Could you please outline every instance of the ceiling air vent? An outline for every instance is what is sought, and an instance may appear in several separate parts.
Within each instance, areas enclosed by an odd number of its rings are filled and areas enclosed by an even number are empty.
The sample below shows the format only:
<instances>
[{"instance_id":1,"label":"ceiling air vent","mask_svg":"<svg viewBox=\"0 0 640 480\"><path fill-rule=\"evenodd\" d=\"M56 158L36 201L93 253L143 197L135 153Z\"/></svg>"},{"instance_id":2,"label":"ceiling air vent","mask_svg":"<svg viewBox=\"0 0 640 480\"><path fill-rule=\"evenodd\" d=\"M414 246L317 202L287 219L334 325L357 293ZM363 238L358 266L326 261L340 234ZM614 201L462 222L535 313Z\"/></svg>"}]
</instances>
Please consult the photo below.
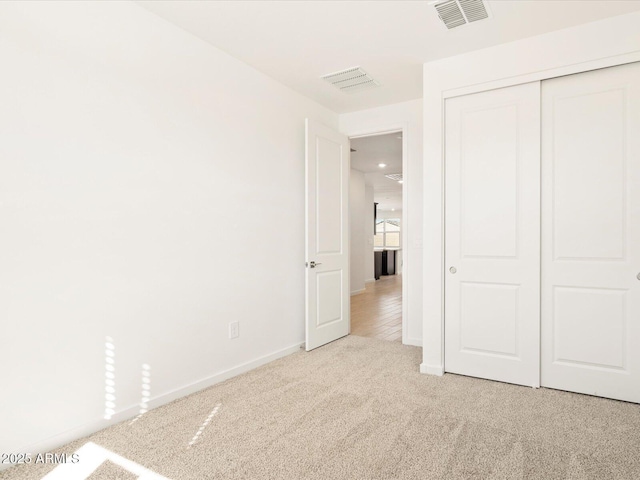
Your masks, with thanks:
<instances>
[{"instance_id":1,"label":"ceiling air vent","mask_svg":"<svg viewBox=\"0 0 640 480\"><path fill-rule=\"evenodd\" d=\"M403 179L403 174L401 173L397 173L395 174L389 174L385 175L385 177L396 181L402 181Z\"/></svg>"},{"instance_id":2,"label":"ceiling air vent","mask_svg":"<svg viewBox=\"0 0 640 480\"><path fill-rule=\"evenodd\" d=\"M458 0L459 3L468 22L473 22L484 19L488 18L488 12L482 0Z\"/></svg>"},{"instance_id":3,"label":"ceiling air vent","mask_svg":"<svg viewBox=\"0 0 640 480\"><path fill-rule=\"evenodd\" d=\"M489 14L486 6L482 0L444 0L446 1L434 3L434 7L438 13L439 17L448 29L450 29L480 20L488 18Z\"/></svg>"},{"instance_id":4,"label":"ceiling air vent","mask_svg":"<svg viewBox=\"0 0 640 480\"><path fill-rule=\"evenodd\" d=\"M351 93L362 90L378 87L380 84L359 67L353 67L348 69L322 76L321 78L330 83L343 92L347 93Z\"/></svg>"}]
</instances>

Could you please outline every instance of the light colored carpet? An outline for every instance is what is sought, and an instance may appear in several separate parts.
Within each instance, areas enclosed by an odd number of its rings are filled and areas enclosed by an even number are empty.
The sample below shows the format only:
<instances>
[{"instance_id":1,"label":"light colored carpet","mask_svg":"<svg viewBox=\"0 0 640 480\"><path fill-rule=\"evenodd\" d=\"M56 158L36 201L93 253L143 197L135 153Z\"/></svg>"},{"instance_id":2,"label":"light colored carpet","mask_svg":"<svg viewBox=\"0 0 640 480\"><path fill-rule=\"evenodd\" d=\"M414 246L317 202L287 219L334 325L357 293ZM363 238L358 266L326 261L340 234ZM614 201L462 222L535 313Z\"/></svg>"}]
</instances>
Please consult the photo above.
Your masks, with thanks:
<instances>
[{"instance_id":1,"label":"light colored carpet","mask_svg":"<svg viewBox=\"0 0 640 480\"><path fill-rule=\"evenodd\" d=\"M640 479L640 405L544 389L534 389L453 375L435 377L418 374L421 349L387 341L350 336L309 353L297 353L148 413L133 424L123 422L58 450L70 454L89 440L171 479L491 479ZM22 465L0 474L0 479L41 479L53 465ZM130 478L128 473L106 463L91 476L91 480ZM189 443L217 404L222 404L191 448Z\"/></svg>"}]
</instances>

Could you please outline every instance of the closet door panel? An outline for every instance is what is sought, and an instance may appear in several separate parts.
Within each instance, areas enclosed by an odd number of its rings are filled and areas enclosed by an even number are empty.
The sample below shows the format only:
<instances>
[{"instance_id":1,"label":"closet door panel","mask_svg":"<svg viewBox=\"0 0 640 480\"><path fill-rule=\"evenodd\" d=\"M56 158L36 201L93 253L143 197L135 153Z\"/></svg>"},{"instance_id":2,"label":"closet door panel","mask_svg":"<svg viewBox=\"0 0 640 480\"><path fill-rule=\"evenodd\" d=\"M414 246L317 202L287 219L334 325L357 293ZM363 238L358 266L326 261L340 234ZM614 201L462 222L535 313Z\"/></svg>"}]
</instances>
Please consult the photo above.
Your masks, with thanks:
<instances>
[{"instance_id":1,"label":"closet door panel","mask_svg":"<svg viewBox=\"0 0 640 480\"><path fill-rule=\"evenodd\" d=\"M542 277L541 381L543 386L630 401L640 402L640 277L640 188L640 64L632 64L544 81L542 85Z\"/></svg>"},{"instance_id":2,"label":"closet door panel","mask_svg":"<svg viewBox=\"0 0 640 480\"><path fill-rule=\"evenodd\" d=\"M539 386L539 219L540 215L539 190L540 171L539 162L539 83L528 84L454 98L446 100L445 271L445 371L531 386Z\"/></svg>"}]
</instances>

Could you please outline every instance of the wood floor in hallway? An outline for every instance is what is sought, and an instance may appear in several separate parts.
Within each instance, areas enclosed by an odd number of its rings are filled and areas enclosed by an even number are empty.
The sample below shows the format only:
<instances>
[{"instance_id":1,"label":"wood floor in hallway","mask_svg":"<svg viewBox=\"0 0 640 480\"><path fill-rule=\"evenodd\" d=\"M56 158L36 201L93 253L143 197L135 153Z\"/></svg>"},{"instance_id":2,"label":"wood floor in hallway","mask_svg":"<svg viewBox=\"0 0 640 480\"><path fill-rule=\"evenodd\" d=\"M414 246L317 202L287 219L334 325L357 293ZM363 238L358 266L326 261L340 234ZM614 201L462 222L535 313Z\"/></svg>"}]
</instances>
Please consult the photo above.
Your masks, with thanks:
<instances>
[{"instance_id":1,"label":"wood floor in hallway","mask_svg":"<svg viewBox=\"0 0 640 480\"><path fill-rule=\"evenodd\" d=\"M368 337L400 342L402 338L402 276L398 275L383 276L373 283L367 283L365 292L351 297L351 334L359 336Z\"/></svg>"}]
</instances>

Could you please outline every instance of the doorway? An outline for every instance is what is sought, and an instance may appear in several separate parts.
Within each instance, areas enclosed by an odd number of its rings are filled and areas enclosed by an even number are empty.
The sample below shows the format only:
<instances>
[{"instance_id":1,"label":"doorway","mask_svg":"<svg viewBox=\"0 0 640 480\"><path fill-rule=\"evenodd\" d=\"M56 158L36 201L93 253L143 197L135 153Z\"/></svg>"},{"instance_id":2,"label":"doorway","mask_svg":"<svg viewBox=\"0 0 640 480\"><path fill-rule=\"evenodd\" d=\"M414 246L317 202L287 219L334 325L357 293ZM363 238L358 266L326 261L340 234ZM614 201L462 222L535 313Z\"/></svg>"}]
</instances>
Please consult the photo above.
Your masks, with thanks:
<instances>
[{"instance_id":1,"label":"doorway","mask_svg":"<svg viewBox=\"0 0 640 480\"><path fill-rule=\"evenodd\" d=\"M351 154L350 187L350 278L351 300L351 334L385 340L402 342L403 316L403 294L402 275L404 267L403 226L406 218L403 206L403 130L398 130L350 138Z\"/></svg>"}]
</instances>

